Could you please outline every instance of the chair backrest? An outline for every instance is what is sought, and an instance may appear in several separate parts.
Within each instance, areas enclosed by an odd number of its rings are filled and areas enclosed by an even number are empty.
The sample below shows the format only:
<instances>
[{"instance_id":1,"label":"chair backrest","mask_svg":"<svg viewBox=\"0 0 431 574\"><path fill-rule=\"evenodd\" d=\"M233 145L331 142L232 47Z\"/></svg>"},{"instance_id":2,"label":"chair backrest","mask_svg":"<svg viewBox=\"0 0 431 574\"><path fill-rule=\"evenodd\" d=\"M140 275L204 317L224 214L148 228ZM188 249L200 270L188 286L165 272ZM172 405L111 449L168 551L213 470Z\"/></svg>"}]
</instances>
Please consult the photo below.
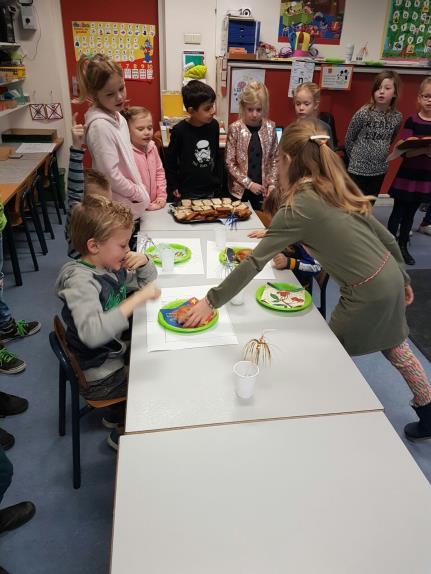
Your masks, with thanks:
<instances>
[{"instance_id":1,"label":"chair backrest","mask_svg":"<svg viewBox=\"0 0 431 574\"><path fill-rule=\"evenodd\" d=\"M54 318L54 331L50 336L50 341L54 352L68 375L68 378L73 375L78 383L81 391L89 388L80 366L73 352L69 349L66 338L66 333L63 324L57 314ZM52 334L55 334L58 346L57 351L53 346L53 341ZM59 348L60 354L58 351Z\"/></svg>"}]
</instances>

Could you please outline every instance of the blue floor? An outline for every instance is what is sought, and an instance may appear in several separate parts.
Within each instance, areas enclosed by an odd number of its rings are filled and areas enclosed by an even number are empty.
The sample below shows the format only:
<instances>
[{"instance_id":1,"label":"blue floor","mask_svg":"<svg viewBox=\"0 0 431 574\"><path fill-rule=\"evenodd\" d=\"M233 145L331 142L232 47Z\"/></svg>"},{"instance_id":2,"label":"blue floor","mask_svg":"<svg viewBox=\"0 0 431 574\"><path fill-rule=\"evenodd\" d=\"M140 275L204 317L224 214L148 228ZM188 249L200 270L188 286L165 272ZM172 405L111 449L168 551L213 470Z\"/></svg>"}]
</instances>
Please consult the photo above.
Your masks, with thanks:
<instances>
[{"instance_id":1,"label":"blue floor","mask_svg":"<svg viewBox=\"0 0 431 574\"><path fill-rule=\"evenodd\" d=\"M55 225L56 241L48 240L49 254L45 256L39 255L40 271L35 273L23 242L22 249L23 287L15 288L9 260L5 263L6 281L5 298L17 318L42 321L42 332L29 339L9 344L9 348L27 362L27 370L22 374L14 376L1 376L0 389L29 398L30 408L26 413L0 421L3 427L16 436L16 445L7 453L15 467L14 480L3 501L2 507L27 499L32 500L37 508L37 514L31 522L17 530L0 536L0 565L14 574L102 574L108 573L116 461L116 455L106 444L107 431L101 426L99 414L91 413L82 420L82 452L83 482L80 491L73 490L71 480L71 446L70 433L64 438L59 437L57 431L57 363L49 346L48 338L53 316L60 309L52 288L60 266L65 260L65 246L62 227ZM386 414L427 478L431 481L431 443L413 444L405 440L402 431L404 425L415 418L408 404L410 392L398 374L380 353L355 359L357 365L385 407ZM431 237L414 233L411 242L411 251L417 260L416 268L431 268ZM329 311L336 302L338 294L336 286L331 282L328 287ZM386 223L390 210L386 207L376 207L375 214L382 222ZM416 350L431 378L431 364ZM417 224L423 215L417 214Z\"/></svg>"}]
</instances>

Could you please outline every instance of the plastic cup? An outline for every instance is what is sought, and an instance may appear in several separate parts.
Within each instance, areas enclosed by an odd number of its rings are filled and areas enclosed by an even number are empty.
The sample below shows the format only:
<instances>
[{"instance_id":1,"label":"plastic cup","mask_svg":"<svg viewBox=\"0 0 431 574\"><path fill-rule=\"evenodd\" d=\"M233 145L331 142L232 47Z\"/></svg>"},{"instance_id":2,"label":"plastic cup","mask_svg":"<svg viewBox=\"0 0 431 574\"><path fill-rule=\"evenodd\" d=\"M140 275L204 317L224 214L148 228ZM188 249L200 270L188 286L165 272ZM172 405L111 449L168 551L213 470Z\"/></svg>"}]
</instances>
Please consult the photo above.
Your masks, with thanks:
<instances>
[{"instance_id":1,"label":"plastic cup","mask_svg":"<svg viewBox=\"0 0 431 574\"><path fill-rule=\"evenodd\" d=\"M225 248L226 242L226 229L224 225L219 225L214 229L216 247L221 250Z\"/></svg>"},{"instance_id":2,"label":"plastic cup","mask_svg":"<svg viewBox=\"0 0 431 574\"><path fill-rule=\"evenodd\" d=\"M240 305L244 304L244 290L242 290L230 300L230 303L233 305Z\"/></svg>"},{"instance_id":3,"label":"plastic cup","mask_svg":"<svg viewBox=\"0 0 431 574\"><path fill-rule=\"evenodd\" d=\"M175 252L171 248L165 247L160 250L160 257L162 265L162 269L163 273L173 273L174 268L174 264Z\"/></svg>"},{"instance_id":4,"label":"plastic cup","mask_svg":"<svg viewBox=\"0 0 431 574\"><path fill-rule=\"evenodd\" d=\"M236 377L235 388L236 393L240 398L247 399L251 398L254 393L256 378L259 373L259 369L257 365L250 361L239 361L234 365L233 370Z\"/></svg>"},{"instance_id":5,"label":"plastic cup","mask_svg":"<svg viewBox=\"0 0 431 574\"><path fill-rule=\"evenodd\" d=\"M345 62L347 63L352 61L354 49L354 44L350 43L346 45L345 52Z\"/></svg>"}]
</instances>

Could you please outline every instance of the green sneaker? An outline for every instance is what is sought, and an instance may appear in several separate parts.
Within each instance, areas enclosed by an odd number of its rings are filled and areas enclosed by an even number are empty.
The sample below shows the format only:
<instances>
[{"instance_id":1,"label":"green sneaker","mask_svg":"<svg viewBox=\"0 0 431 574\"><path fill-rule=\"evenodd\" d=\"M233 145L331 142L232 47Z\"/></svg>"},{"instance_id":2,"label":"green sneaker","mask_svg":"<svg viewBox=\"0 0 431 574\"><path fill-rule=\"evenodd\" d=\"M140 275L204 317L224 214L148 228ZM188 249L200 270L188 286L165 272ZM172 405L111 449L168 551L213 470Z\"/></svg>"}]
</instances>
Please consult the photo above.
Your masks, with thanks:
<instances>
[{"instance_id":1,"label":"green sneaker","mask_svg":"<svg viewBox=\"0 0 431 574\"><path fill-rule=\"evenodd\" d=\"M14 374L19 373L25 370L26 366L25 362L20 359L13 353L9 351L2 345L0 345L0 373L5 374Z\"/></svg>"},{"instance_id":2,"label":"green sneaker","mask_svg":"<svg viewBox=\"0 0 431 574\"><path fill-rule=\"evenodd\" d=\"M21 320L10 319L10 321L4 326L0 328L0 344L3 344L15 339L21 338L32 335L38 332L41 328L41 323L36 321L28 322Z\"/></svg>"}]
</instances>

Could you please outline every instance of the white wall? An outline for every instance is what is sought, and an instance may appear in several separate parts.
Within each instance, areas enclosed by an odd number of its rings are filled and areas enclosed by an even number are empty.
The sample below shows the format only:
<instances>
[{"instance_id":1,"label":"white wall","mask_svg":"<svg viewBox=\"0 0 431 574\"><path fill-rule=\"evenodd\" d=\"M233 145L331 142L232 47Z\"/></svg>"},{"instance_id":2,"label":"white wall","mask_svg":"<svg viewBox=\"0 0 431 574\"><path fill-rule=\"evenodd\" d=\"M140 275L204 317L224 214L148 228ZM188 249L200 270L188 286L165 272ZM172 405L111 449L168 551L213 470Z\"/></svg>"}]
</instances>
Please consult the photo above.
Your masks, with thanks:
<instances>
[{"instance_id":1,"label":"white wall","mask_svg":"<svg viewBox=\"0 0 431 574\"><path fill-rule=\"evenodd\" d=\"M204 50L208 67L207 80L213 87L215 83L215 40L217 0L173 0L164 0L165 24L166 74L166 90L179 90L182 85L182 51L187 50ZM183 39L184 33L191 33L196 32L201 34L201 45L184 44ZM163 42L162 37L159 42Z\"/></svg>"},{"instance_id":2,"label":"white wall","mask_svg":"<svg viewBox=\"0 0 431 574\"><path fill-rule=\"evenodd\" d=\"M60 0L34 0L33 6L37 15L38 30L33 31L22 30L19 15L15 22L15 30L16 42L21 44L21 51L26 54L24 61L27 73L27 77L22 86L25 92L29 94L33 103L42 103L61 102L62 106L64 119L48 121L33 121L28 108L18 111L0 119L0 132L10 128L49 128L56 129L59 136L65 137L65 142L59 153L59 162L61 166L67 167L68 159L68 149L70 144L69 127L71 123L71 112L61 15Z\"/></svg>"}]
</instances>

